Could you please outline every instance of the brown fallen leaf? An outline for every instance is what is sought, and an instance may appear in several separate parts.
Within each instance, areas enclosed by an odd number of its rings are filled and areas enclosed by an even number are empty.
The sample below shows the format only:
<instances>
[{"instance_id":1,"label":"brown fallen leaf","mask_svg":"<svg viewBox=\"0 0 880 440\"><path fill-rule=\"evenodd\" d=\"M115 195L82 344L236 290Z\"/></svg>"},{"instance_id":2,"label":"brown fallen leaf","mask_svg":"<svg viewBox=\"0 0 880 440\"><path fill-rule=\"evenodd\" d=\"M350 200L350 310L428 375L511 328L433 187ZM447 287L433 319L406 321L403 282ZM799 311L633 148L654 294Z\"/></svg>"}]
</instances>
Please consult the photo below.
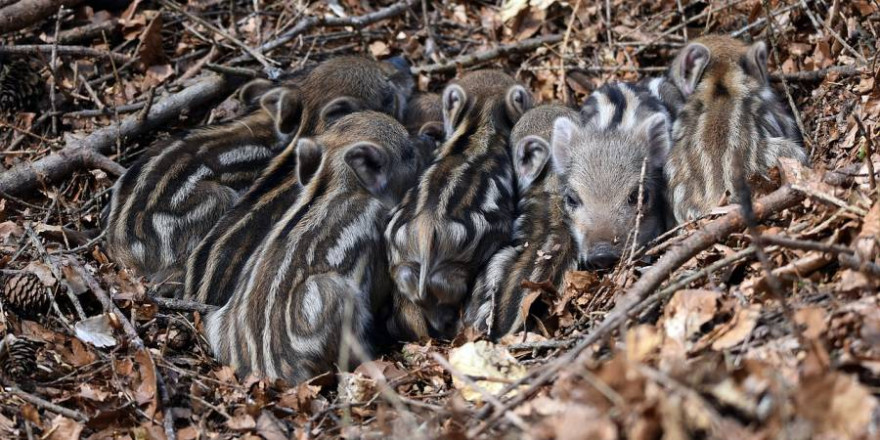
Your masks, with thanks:
<instances>
[{"instance_id":1,"label":"brown fallen leaf","mask_svg":"<svg viewBox=\"0 0 880 440\"><path fill-rule=\"evenodd\" d=\"M74 420L66 418L58 414L52 421L52 425L50 429L51 435L47 438L50 440L78 440L84 428L84 426Z\"/></svg>"},{"instance_id":2,"label":"brown fallen leaf","mask_svg":"<svg viewBox=\"0 0 880 440\"><path fill-rule=\"evenodd\" d=\"M716 327L697 342L694 347L694 351L698 351L710 344L713 350L720 351L731 348L739 344L749 336L756 326L760 313L760 305L751 305L748 307L739 309L730 321Z\"/></svg>"}]
</instances>

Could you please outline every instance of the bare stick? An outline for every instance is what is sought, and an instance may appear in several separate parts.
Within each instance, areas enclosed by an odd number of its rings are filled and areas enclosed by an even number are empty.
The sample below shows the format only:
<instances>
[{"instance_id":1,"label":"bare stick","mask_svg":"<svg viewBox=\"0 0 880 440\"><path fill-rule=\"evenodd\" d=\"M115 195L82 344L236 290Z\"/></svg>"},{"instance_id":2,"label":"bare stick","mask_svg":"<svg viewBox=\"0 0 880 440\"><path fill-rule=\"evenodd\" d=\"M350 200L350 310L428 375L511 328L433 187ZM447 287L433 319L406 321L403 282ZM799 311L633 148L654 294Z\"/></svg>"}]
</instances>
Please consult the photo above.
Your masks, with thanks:
<instances>
[{"instance_id":1,"label":"bare stick","mask_svg":"<svg viewBox=\"0 0 880 440\"><path fill-rule=\"evenodd\" d=\"M169 96L154 104L146 119L141 122L137 115L130 115L119 123L98 130L83 139L71 141L61 150L32 163L23 163L0 174L0 191L12 194L21 194L40 188L42 184L61 180L73 172L86 166L96 153L111 154L118 136L124 140L144 134L172 120L187 110L201 107L232 91L235 84L222 77L213 75L173 95Z\"/></svg>"},{"instance_id":2,"label":"bare stick","mask_svg":"<svg viewBox=\"0 0 880 440\"><path fill-rule=\"evenodd\" d=\"M12 394L29 403L46 410L80 422L88 422L88 417L78 411L66 408L43 399L37 396L28 393L16 387L7 387L6 390Z\"/></svg>"},{"instance_id":3,"label":"bare stick","mask_svg":"<svg viewBox=\"0 0 880 440\"><path fill-rule=\"evenodd\" d=\"M150 300L156 304L159 308L171 311L190 312L198 312L204 314L218 310L219 307L212 305L181 299L166 298L155 296L151 296Z\"/></svg>"},{"instance_id":4,"label":"bare stick","mask_svg":"<svg viewBox=\"0 0 880 440\"><path fill-rule=\"evenodd\" d=\"M64 45L87 43L101 36L104 31L112 35L119 29L119 20L114 18L109 20L97 23L93 23L60 32L58 36L58 43Z\"/></svg>"},{"instance_id":5,"label":"bare stick","mask_svg":"<svg viewBox=\"0 0 880 440\"><path fill-rule=\"evenodd\" d=\"M69 7L79 4L83 0L22 0L0 9L0 35L25 28L33 24L39 23L46 18L56 13L60 7L65 6Z\"/></svg>"},{"instance_id":6,"label":"bare stick","mask_svg":"<svg viewBox=\"0 0 880 440\"><path fill-rule=\"evenodd\" d=\"M401 14L414 4L417 0L406 0L361 16L347 17L328 17L320 16L303 18L291 29L269 42L263 44L254 51L263 54L282 46L304 33L318 26L333 27L351 26L359 29L369 25ZM231 60L230 64L242 63L253 58L247 53Z\"/></svg>"},{"instance_id":7,"label":"bare stick","mask_svg":"<svg viewBox=\"0 0 880 440\"><path fill-rule=\"evenodd\" d=\"M877 187L872 155L875 150L874 147L872 138L869 130L866 129L860 117L853 112L853 118L855 121L861 134L865 138L866 146L865 163L869 176L870 187L873 192Z\"/></svg>"},{"instance_id":8,"label":"bare stick","mask_svg":"<svg viewBox=\"0 0 880 440\"><path fill-rule=\"evenodd\" d=\"M60 45L56 48L54 44L47 44L43 45L26 45L0 46L0 53L7 54L32 54L39 53L52 55L54 49L57 49L57 55L83 56L102 58L106 58L125 63L131 60L129 56L112 52L104 51L82 46L62 46Z\"/></svg>"},{"instance_id":9,"label":"bare stick","mask_svg":"<svg viewBox=\"0 0 880 440\"><path fill-rule=\"evenodd\" d=\"M160 4L181 13L189 19L207 28L213 32L221 36L240 48L262 65L267 72L277 70L268 59L264 56L228 33L209 22L188 12L177 4L166 0L160 0Z\"/></svg>"},{"instance_id":10,"label":"bare stick","mask_svg":"<svg viewBox=\"0 0 880 440\"><path fill-rule=\"evenodd\" d=\"M563 36L556 34L532 38L509 44L503 44L491 49L466 55L460 56L442 63L413 67L411 71L415 74L427 74L454 71L460 67L466 67L485 62L512 53L533 50L544 45L556 43L562 40Z\"/></svg>"},{"instance_id":11,"label":"bare stick","mask_svg":"<svg viewBox=\"0 0 880 440\"><path fill-rule=\"evenodd\" d=\"M842 77L847 77L859 75L865 73L863 69L859 69L851 66L832 66L827 68L795 72L786 74L775 73L770 76L771 81L778 82L785 80L793 82L813 82L822 80L831 73L836 73Z\"/></svg>"}]
</instances>

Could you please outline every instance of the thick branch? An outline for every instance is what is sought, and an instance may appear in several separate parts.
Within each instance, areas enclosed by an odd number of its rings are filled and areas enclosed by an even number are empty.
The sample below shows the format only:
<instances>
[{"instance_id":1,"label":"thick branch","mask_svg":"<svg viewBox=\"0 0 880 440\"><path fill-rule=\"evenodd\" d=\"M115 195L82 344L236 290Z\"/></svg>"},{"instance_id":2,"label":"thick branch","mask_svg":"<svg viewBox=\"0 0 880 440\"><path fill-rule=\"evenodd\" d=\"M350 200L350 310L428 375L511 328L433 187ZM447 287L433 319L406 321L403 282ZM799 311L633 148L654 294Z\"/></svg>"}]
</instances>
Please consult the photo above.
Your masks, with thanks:
<instances>
[{"instance_id":1,"label":"thick branch","mask_svg":"<svg viewBox=\"0 0 880 440\"><path fill-rule=\"evenodd\" d=\"M453 71L459 67L466 67L485 62L511 53L528 51L536 49L544 45L556 43L562 40L563 36L558 34L553 34L524 40L509 44L503 44L491 49L466 55L460 56L446 62L423 66L413 67L411 71L415 74L423 73L427 74Z\"/></svg>"},{"instance_id":2,"label":"thick branch","mask_svg":"<svg viewBox=\"0 0 880 440\"><path fill-rule=\"evenodd\" d=\"M50 54L54 49L58 55L85 56L103 58L111 58L115 61L121 63L126 63L131 60L130 56L81 46L62 46L64 45L55 46L47 43L46 45L28 45L0 46L0 53L11 54L33 54L37 53Z\"/></svg>"},{"instance_id":3,"label":"thick branch","mask_svg":"<svg viewBox=\"0 0 880 440\"><path fill-rule=\"evenodd\" d=\"M138 114L130 115L119 123L98 130L83 139L71 141L61 150L32 163L24 163L0 174L0 191L15 195L25 193L40 188L41 182L49 183L60 180L77 170L100 161L94 154L111 154L118 138L123 144L133 137L139 136L172 120L185 111L202 107L231 92L235 84L219 76L211 76L177 93L167 97L153 105L147 117L141 120Z\"/></svg>"},{"instance_id":4,"label":"thick branch","mask_svg":"<svg viewBox=\"0 0 880 440\"><path fill-rule=\"evenodd\" d=\"M82 0L23 0L0 9L0 35L10 32L22 29L31 25L39 22L56 13L61 6L73 6L82 2Z\"/></svg>"}]
</instances>

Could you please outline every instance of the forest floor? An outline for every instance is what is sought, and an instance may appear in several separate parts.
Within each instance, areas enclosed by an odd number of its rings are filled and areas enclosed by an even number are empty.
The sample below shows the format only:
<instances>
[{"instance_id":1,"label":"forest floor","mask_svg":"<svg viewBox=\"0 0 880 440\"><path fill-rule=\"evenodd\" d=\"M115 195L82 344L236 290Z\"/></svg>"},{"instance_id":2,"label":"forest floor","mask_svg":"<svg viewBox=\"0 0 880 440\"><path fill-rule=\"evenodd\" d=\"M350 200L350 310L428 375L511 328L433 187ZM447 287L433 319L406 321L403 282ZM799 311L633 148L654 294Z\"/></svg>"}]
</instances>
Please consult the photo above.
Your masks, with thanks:
<instances>
[{"instance_id":1,"label":"forest floor","mask_svg":"<svg viewBox=\"0 0 880 440\"><path fill-rule=\"evenodd\" d=\"M0 437L37 438L358 438L494 438L499 436L566 439L807 438L880 438L880 205L873 170L880 168L880 75L877 68L880 9L878 0L660 0L440 2L315 2L189 0L185 4L164 0L74 0L58 12L58 0L0 0L0 63L0 187L0 268L4 278L0 306ZM202 312L150 299L151 287L113 263L102 250L101 215L116 177L153 141L177 130L228 118L239 109L231 91L245 80L351 52L381 58L402 54L413 63L419 89L437 91L460 71L489 66L504 68L530 87L539 101L577 103L602 83L660 75L675 54L689 40L710 32L769 42L773 85L796 108L813 169L783 163L775 186L756 196L757 226L747 231L739 208L725 208L667 234L647 251L656 264L628 263L607 274L569 273L563 291L541 295L551 314L529 333L514 335L493 346L464 334L456 340L402 344L351 373L329 374L299 385L241 377L214 361L200 332ZM35 15L37 2L56 5L35 20L3 20L18 4ZM17 80L3 68L18 61L18 71L33 71ZM25 99L32 88L46 91L38 100Z\"/></svg>"}]
</instances>

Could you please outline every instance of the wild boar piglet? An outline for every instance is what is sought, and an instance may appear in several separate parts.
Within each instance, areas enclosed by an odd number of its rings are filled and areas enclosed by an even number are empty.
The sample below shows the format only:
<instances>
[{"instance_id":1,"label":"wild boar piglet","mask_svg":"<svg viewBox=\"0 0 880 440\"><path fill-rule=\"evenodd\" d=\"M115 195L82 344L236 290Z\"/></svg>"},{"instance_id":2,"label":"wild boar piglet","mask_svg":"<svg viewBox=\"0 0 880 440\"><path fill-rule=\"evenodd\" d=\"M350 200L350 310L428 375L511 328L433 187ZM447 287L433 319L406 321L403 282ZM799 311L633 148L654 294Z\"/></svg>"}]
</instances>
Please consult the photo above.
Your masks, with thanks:
<instances>
[{"instance_id":1,"label":"wild boar piglet","mask_svg":"<svg viewBox=\"0 0 880 440\"><path fill-rule=\"evenodd\" d=\"M527 111L512 130L510 141L518 190L517 217L514 225L513 242L495 254L477 280L474 291L465 310L463 323L488 333L489 337L496 339L521 328L525 320L523 307L525 299L543 290L528 286L548 283L559 288L566 271L575 265L575 245L570 232L556 174L547 164L550 156L550 142L555 120L561 116L576 120L580 117L575 110L557 105L543 105Z\"/></svg>"},{"instance_id":2,"label":"wild boar piglet","mask_svg":"<svg viewBox=\"0 0 880 440\"><path fill-rule=\"evenodd\" d=\"M674 145L670 153L665 171L669 185L668 197L678 223L699 217L718 205L726 194L735 202L739 200L738 182L764 178L780 157L794 158L806 164L808 160L802 146L802 136L788 107L779 100L770 85L767 64L767 47L762 41L749 46L738 40L724 36L707 36L690 43L675 58L667 74L687 100L675 122L673 132Z\"/></svg>"},{"instance_id":3,"label":"wild boar piglet","mask_svg":"<svg viewBox=\"0 0 880 440\"><path fill-rule=\"evenodd\" d=\"M435 160L420 179L418 187L407 193L401 205L396 208L386 231L392 274L399 292L422 310L433 335L450 337L456 329L462 305L473 286L476 276L492 255L510 239L514 214L515 189L508 140L511 129L532 103L531 94L506 73L494 70L483 70L469 73L445 88L442 97L444 131L446 139L438 151Z\"/></svg>"},{"instance_id":4,"label":"wild boar piglet","mask_svg":"<svg viewBox=\"0 0 880 440\"><path fill-rule=\"evenodd\" d=\"M414 184L418 172L415 148L404 126L387 115L369 111L346 115L314 139L300 139L296 149L320 150L320 164L301 191L300 196L285 212L256 251L251 254L235 290L225 305L205 319L207 338L219 360L233 366L240 375L253 373L272 378L282 378L292 382L304 380L331 369L338 360L346 326L365 352L370 352L372 318L388 303L391 286L382 234L390 207L398 203L405 190Z\"/></svg>"},{"instance_id":5,"label":"wild boar piglet","mask_svg":"<svg viewBox=\"0 0 880 440\"><path fill-rule=\"evenodd\" d=\"M571 233L577 245L578 262L587 269L608 269L615 265L633 239L639 246L658 236L666 228L663 167L671 144L671 120L665 106L644 87L627 83L616 83L603 86L592 94L581 109L581 122L564 117L555 121L551 145L553 165L560 178L560 189L569 219Z\"/></svg>"}]
</instances>

